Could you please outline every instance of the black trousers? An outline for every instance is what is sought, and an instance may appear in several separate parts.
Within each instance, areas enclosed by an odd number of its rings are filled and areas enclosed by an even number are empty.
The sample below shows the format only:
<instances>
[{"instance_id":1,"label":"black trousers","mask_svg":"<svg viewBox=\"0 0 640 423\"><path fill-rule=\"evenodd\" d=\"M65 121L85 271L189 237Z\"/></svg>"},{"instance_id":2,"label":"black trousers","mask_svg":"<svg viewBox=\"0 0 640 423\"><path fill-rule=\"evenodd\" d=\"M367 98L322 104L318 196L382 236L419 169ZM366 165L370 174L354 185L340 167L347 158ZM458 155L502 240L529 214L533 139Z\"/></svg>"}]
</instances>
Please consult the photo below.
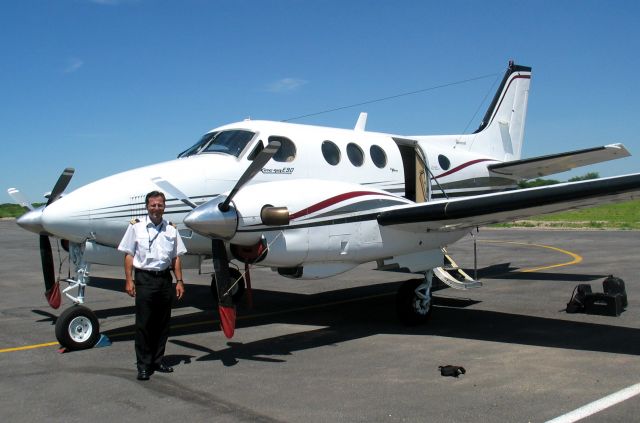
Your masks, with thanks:
<instances>
[{"instance_id":1,"label":"black trousers","mask_svg":"<svg viewBox=\"0 0 640 423\"><path fill-rule=\"evenodd\" d=\"M168 337L172 302L173 298L171 273L168 271L161 275L156 275L139 271L135 271L135 282L136 294L135 298L136 316L135 349L138 369L152 370L153 366L159 364L163 358Z\"/></svg>"}]
</instances>

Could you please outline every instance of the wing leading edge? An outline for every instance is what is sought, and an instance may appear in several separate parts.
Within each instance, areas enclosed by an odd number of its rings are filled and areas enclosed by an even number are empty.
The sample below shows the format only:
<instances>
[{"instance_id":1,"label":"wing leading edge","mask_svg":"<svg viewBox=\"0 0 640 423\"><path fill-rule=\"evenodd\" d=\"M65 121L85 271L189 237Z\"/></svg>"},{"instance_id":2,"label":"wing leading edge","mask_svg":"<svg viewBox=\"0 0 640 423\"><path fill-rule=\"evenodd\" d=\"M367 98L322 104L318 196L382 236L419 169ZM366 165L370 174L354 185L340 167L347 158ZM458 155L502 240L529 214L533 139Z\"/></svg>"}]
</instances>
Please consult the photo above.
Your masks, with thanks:
<instances>
[{"instance_id":1,"label":"wing leading edge","mask_svg":"<svg viewBox=\"0 0 640 423\"><path fill-rule=\"evenodd\" d=\"M400 225L399 229L414 231L437 230L453 230L514 220L537 215L592 206L599 204L623 201L640 198L640 173L628 175L562 184L447 200L420 203L408 206L403 206L380 213L377 218L381 226Z\"/></svg>"},{"instance_id":2,"label":"wing leading edge","mask_svg":"<svg viewBox=\"0 0 640 423\"><path fill-rule=\"evenodd\" d=\"M557 154L537 157L489 165L488 169L493 172L498 174L518 177L522 179L530 179L567 171L579 167L602 162L630 156L630 154L623 144L611 144L609 145Z\"/></svg>"}]
</instances>

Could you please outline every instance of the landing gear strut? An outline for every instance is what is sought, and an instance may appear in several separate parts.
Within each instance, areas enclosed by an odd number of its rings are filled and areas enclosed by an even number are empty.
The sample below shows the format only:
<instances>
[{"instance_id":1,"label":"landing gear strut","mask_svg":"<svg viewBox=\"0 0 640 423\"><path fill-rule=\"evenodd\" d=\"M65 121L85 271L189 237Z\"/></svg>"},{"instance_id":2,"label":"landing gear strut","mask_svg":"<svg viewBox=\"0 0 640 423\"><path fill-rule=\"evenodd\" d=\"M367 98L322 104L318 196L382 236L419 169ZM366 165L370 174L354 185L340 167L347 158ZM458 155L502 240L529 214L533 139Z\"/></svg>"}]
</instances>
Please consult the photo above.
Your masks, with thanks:
<instances>
[{"instance_id":1,"label":"landing gear strut","mask_svg":"<svg viewBox=\"0 0 640 423\"><path fill-rule=\"evenodd\" d=\"M99 322L95 314L88 308L83 306L85 288L89 280L89 274L90 264L84 260L84 252L81 244L70 243L70 261L74 264L76 277L64 280L70 285L62 291L74 304L68 308L60 315L56 321L55 330L56 337L61 346L70 351L92 348L98 340L100 335ZM75 288L77 288L77 292L75 296L68 293Z\"/></svg>"},{"instance_id":2,"label":"landing gear strut","mask_svg":"<svg viewBox=\"0 0 640 423\"><path fill-rule=\"evenodd\" d=\"M416 279L409 280L404 282L399 289L396 296L396 305L398 318L404 324L408 326L414 326L426 322L431 315L432 309L432 299L431 292L433 277L433 271L429 269L426 273L423 281Z\"/></svg>"}]
</instances>

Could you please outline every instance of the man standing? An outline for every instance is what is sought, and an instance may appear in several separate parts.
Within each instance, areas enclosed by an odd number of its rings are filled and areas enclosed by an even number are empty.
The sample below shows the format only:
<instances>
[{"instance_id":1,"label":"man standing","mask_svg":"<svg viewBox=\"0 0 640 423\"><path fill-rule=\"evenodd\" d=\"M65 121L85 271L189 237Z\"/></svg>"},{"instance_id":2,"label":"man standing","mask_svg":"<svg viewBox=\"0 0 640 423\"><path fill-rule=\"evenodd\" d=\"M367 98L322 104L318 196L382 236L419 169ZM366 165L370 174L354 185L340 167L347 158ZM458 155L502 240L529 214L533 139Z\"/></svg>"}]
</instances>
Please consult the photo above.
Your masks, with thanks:
<instances>
[{"instance_id":1,"label":"man standing","mask_svg":"<svg viewBox=\"0 0 640 423\"><path fill-rule=\"evenodd\" d=\"M152 191L146 195L145 203L148 215L141 219L132 220L118 248L126 254L124 264L126 280L125 289L130 296L135 297L136 317L135 348L137 360L137 380L148 380L155 371L170 373L174 369L162 362L169 331L172 300L172 283L171 268L173 268L177 281L175 289L176 296L179 301L184 294L180 256L186 253L186 249L175 226L163 219L165 207L165 195L158 191Z\"/></svg>"}]
</instances>

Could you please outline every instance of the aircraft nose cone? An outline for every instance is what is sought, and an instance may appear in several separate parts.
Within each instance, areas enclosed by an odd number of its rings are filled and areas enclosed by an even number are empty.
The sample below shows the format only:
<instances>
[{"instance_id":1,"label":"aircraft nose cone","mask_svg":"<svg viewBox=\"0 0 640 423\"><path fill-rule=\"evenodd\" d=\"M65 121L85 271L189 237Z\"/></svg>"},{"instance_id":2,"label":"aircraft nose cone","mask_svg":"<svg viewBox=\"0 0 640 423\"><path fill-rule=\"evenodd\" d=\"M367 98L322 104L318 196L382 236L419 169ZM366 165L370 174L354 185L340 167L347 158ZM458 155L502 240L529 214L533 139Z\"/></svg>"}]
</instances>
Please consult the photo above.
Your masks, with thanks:
<instances>
[{"instance_id":1,"label":"aircraft nose cone","mask_svg":"<svg viewBox=\"0 0 640 423\"><path fill-rule=\"evenodd\" d=\"M24 214L17 219L16 222L19 226L26 230L30 231L37 234L46 234L45 230L42 223L42 218L44 207L45 206L29 211Z\"/></svg>"},{"instance_id":2,"label":"aircraft nose cone","mask_svg":"<svg viewBox=\"0 0 640 423\"><path fill-rule=\"evenodd\" d=\"M60 238L75 242L83 242L90 236L92 224L90 217L90 212L83 201L79 201L72 193L59 199L48 206L43 210L42 217L42 225L46 231Z\"/></svg>"},{"instance_id":3,"label":"aircraft nose cone","mask_svg":"<svg viewBox=\"0 0 640 423\"><path fill-rule=\"evenodd\" d=\"M235 235L238 222L237 214L235 208L231 206L228 211L222 212L217 206L225 200L226 196L219 196L199 206L190 212L184 219L184 224L191 229L204 236L220 239L229 240Z\"/></svg>"}]
</instances>

